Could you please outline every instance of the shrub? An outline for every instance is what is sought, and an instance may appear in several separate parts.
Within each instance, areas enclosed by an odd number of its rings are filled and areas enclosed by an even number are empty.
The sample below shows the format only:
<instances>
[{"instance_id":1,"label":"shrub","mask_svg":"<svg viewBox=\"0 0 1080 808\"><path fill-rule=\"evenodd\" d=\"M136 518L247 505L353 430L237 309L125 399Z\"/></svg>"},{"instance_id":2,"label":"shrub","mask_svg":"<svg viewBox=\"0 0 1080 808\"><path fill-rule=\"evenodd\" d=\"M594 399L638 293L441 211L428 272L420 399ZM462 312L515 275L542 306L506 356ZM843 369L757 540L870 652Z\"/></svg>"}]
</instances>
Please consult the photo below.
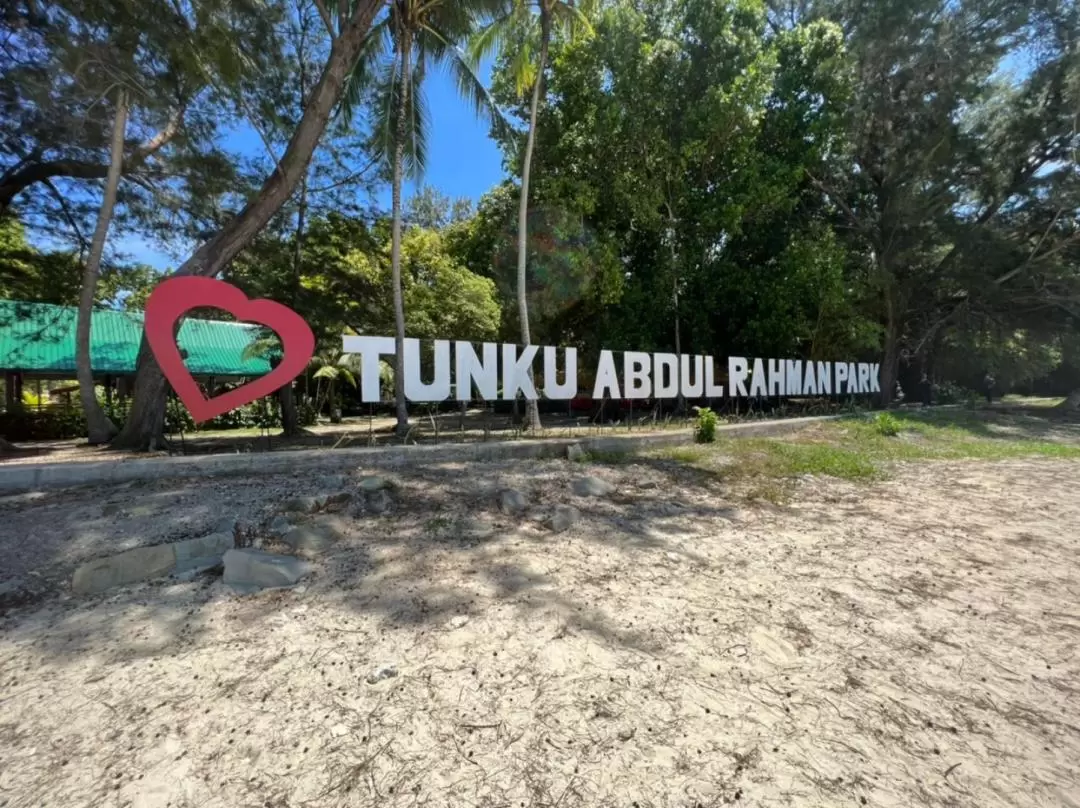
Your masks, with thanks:
<instances>
[{"instance_id":1,"label":"shrub","mask_svg":"<svg viewBox=\"0 0 1080 808\"><path fill-rule=\"evenodd\" d=\"M697 421L695 433L695 438L698 442L705 443L710 443L715 441L715 434L719 419L717 414L711 409L707 408L697 408Z\"/></svg>"},{"instance_id":2,"label":"shrub","mask_svg":"<svg viewBox=\"0 0 1080 808\"><path fill-rule=\"evenodd\" d=\"M900 421L890 413L886 412L880 412L872 419L873 430L882 436L891 437L899 434L902 426Z\"/></svg>"}]
</instances>

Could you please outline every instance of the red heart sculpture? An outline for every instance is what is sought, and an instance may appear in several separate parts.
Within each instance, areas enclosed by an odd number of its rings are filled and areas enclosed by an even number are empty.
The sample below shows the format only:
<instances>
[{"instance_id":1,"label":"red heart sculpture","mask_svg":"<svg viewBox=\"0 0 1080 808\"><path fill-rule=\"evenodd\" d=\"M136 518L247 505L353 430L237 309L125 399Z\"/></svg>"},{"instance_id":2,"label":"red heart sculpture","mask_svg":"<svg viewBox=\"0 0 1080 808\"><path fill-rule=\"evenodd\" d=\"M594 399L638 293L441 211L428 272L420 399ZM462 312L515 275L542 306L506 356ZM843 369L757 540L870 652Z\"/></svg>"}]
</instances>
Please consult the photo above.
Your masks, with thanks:
<instances>
[{"instance_id":1,"label":"red heart sculpture","mask_svg":"<svg viewBox=\"0 0 1080 808\"><path fill-rule=\"evenodd\" d=\"M144 329L151 349L166 378L198 424L272 393L299 375L307 366L314 352L315 338L309 326L299 315L282 304L266 299L251 300L237 287L212 278L193 276L176 276L159 283L149 296L145 308ZM265 376L207 400L185 366L174 336L174 324L183 314L196 307L211 307L227 311L240 320L258 323L274 330L281 341L284 355L278 366Z\"/></svg>"}]
</instances>

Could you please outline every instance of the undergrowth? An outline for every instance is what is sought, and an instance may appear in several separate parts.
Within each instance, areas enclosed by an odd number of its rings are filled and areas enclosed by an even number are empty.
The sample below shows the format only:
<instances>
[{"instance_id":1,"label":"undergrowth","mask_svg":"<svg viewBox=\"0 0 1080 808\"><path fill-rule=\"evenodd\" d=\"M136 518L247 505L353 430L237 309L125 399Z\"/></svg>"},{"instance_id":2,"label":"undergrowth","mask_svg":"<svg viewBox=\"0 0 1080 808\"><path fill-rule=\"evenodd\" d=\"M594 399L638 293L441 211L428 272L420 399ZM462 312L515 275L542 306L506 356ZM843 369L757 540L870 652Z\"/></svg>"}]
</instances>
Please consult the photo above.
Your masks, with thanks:
<instances>
[{"instance_id":1,"label":"undergrowth","mask_svg":"<svg viewBox=\"0 0 1080 808\"><path fill-rule=\"evenodd\" d=\"M858 481L876 480L887 476L891 465L900 462L970 459L995 460L1024 457L1080 458L1080 429L1074 430L1072 442L1049 434L1047 422L1037 419L989 418L965 411L936 411L930 414L881 413L871 418L857 416L812 427L794 435L777 438L721 439L713 444L684 446L658 451L654 455L700 469L726 481L746 482L750 497L782 502L789 492L786 484L803 475L818 475Z\"/></svg>"}]
</instances>

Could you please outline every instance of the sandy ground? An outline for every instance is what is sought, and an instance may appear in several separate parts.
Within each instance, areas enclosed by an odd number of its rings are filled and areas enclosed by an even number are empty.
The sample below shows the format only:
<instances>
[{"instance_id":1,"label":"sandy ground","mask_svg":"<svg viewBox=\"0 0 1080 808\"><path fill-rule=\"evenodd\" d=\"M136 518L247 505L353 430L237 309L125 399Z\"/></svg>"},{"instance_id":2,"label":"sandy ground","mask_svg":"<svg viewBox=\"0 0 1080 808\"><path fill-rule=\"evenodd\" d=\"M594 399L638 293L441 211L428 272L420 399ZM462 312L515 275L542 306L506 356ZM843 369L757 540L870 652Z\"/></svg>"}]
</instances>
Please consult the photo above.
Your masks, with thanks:
<instances>
[{"instance_id":1,"label":"sandy ground","mask_svg":"<svg viewBox=\"0 0 1080 808\"><path fill-rule=\"evenodd\" d=\"M436 468L400 479L390 514L342 517L350 534L320 561L317 573L300 588L235 597L213 579L142 586L87 600L61 594L74 563L109 550L200 534L233 512L258 531L284 496L319 490L320 480L186 482L6 498L0 504L2 573L34 581L40 599L11 609L0 621L0 805L9 806L637 806L1080 806L1080 502L1075 461L922 464L873 486L804 479L790 507L752 505L709 478L659 462L589 469L562 462ZM568 481L589 470L619 485L612 497L584 500L570 494ZM526 491L534 505L520 518L498 514L495 493L504 485ZM561 501L577 504L583 519L566 533L552 534L541 521ZM398 676L368 685L367 675L384 663L397 666Z\"/></svg>"}]
</instances>

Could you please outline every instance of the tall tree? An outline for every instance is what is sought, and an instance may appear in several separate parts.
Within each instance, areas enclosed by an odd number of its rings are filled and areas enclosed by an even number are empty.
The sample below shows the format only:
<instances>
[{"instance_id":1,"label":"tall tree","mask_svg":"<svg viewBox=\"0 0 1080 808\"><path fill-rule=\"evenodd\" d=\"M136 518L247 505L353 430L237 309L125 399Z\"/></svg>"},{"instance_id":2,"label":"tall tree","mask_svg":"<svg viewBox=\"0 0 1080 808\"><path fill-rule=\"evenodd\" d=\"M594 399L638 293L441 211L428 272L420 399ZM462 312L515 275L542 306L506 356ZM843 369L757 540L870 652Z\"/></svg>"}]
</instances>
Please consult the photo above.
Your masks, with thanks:
<instances>
[{"instance_id":1,"label":"tall tree","mask_svg":"<svg viewBox=\"0 0 1080 808\"><path fill-rule=\"evenodd\" d=\"M491 22L471 43L471 51L478 58L488 56L505 48L515 48L515 54L512 61L515 85L520 96L531 86L527 134L520 166L521 179L517 226L517 300L523 347L531 346L527 288L528 232L530 176L536 133L538 111L543 97L544 74L548 67L548 56L553 34L558 32L569 38L593 31L587 15L593 3L576 4L570 0L512 0L510 11ZM526 418L530 429L540 429L538 402L531 400L526 403ZM531 56L531 44L538 40L539 46L535 62Z\"/></svg>"},{"instance_id":2,"label":"tall tree","mask_svg":"<svg viewBox=\"0 0 1080 808\"><path fill-rule=\"evenodd\" d=\"M351 82L348 109L353 109L360 94L368 87L374 90L376 109L374 149L390 172L392 188L392 237L391 256L396 345L394 375L397 433L404 436L409 430L408 410L404 390L404 362L405 316L401 274L402 210L402 184L405 176L420 177L425 167L428 121L422 93L422 82L430 66L443 65L450 71L462 96L470 102L477 115L485 115L498 127L502 118L476 72L475 61L459 48L476 30L477 19L493 10L490 0L455 2L448 0L392 0L388 17L374 31L364 58L359 62Z\"/></svg>"},{"instance_id":3,"label":"tall tree","mask_svg":"<svg viewBox=\"0 0 1080 808\"><path fill-rule=\"evenodd\" d=\"M122 170L124 136L126 129L128 106L128 90L124 83L116 89L116 95L110 165L98 219L83 274L76 329L76 370L81 401L87 422L88 440L91 445L106 443L118 433L116 427L108 417L97 400L92 367L91 346L92 313L102 257L115 203Z\"/></svg>"},{"instance_id":4,"label":"tall tree","mask_svg":"<svg viewBox=\"0 0 1080 808\"><path fill-rule=\"evenodd\" d=\"M235 217L231 218L184 262L175 274L184 275L215 276L244 249L290 197L299 183L342 95L346 79L359 58L373 21L383 4L382 0L359 0L349 8L346 3L340 4L335 18L321 0L315 2L331 42L329 54L310 93L302 116L275 168L260 189ZM165 379L144 338L140 350L132 406L123 430L114 442L118 446L145 449L161 441L166 399Z\"/></svg>"}]
</instances>

